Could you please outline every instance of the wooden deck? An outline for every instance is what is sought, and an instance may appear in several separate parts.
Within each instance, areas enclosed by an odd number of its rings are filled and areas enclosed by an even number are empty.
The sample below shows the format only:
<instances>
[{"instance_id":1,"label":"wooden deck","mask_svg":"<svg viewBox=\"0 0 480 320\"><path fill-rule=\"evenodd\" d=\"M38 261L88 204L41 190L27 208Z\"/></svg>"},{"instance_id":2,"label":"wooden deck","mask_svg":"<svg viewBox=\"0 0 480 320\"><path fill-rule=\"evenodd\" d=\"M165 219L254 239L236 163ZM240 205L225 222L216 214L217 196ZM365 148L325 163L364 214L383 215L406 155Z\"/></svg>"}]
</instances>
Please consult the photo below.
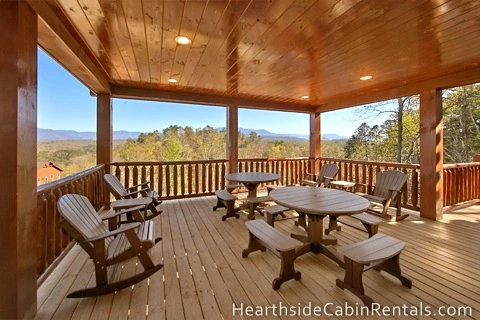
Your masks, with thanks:
<instances>
[{"instance_id":1,"label":"wooden deck","mask_svg":"<svg viewBox=\"0 0 480 320\"><path fill-rule=\"evenodd\" d=\"M346 304L360 312L361 302L354 295L335 286L335 278L343 276L343 270L325 256L309 253L296 259L296 268L303 273L300 281L288 281L277 291L272 290L271 282L278 274L280 262L271 252L255 252L245 259L241 258L241 250L247 247L248 233L244 225L246 214L242 214L240 219L231 218L222 223L223 208L213 213L212 208L216 202L214 196L164 202L162 215L155 218L156 230L164 239L151 250L154 259L163 259L164 268L152 277L127 290L97 298L79 299L66 299L66 294L74 289L94 283L93 266L79 246L75 246L38 290L38 311L36 319L236 319L244 318L265 319L318 319L318 317L303 315L291 315L273 316L273 309L261 309L263 316L233 315L233 304L246 307L293 306L296 311L307 306L326 308L330 313L343 312L328 318L345 319L383 319L382 315L359 316L345 316ZM480 319L480 206L477 205L445 215L443 221L435 222L412 216L399 223L382 223L379 231L404 240L408 244L400 257L403 270L413 281L413 288L409 289L401 286L399 281L388 275L371 270L364 274L365 292L383 307L404 306L408 312L418 312L413 318L426 319ZM343 225L342 231L330 234L339 240L339 246L366 239L367 233ZM454 309L437 309L441 307L464 306L473 308L473 315L440 316L439 311L447 312ZM274 224L284 232L301 232L300 228L294 226L291 219ZM133 260L123 266L121 273L133 273L137 266ZM389 317L402 320L407 317L400 315ZM431 314L428 318L424 312L430 308ZM423 307L423 317L417 308Z\"/></svg>"}]
</instances>

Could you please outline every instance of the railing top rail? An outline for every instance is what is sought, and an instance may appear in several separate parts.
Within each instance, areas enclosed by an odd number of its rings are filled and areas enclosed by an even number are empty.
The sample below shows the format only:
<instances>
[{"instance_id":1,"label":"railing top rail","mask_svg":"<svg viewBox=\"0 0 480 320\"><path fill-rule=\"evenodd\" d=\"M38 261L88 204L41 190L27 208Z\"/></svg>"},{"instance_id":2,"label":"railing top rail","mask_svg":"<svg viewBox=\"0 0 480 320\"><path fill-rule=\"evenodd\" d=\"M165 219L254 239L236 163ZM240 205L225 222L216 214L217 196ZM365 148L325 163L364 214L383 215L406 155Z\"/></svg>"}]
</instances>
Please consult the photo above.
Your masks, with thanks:
<instances>
[{"instance_id":1,"label":"railing top rail","mask_svg":"<svg viewBox=\"0 0 480 320\"><path fill-rule=\"evenodd\" d=\"M241 162L248 161L276 161L295 160L305 160L314 159L311 157L291 157L287 158L246 158L238 159L238 161L243 161Z\"/></svg>"},{"instance_id":2,"label":"railing top rail","mask_svg":"<svg viewBox=\"0 0 480 320\"><path fill-rule=\"evenodd\" d=\"M213 163L226 162L229 160L225 159L216 159L212 160L199 160L177 161L160 161L162 162L154 161L146 161L124 162L114 162L109 165L118 166L126 166L147 165L171 165L180 164L178 165L185 164L196 164Z\"/></svg>"},{"instance_id":3,"label":"railing top rail","mask_svg":"<svg viewBox=\"0 0 480 320\"><path fill-rule=\"evenodd\" d=\"M322 157L318 158L318 159L326 161L343 162L347 162L355 164L364 164L381 166L396 167L403 168L420 169L420 165L418 164L409 164L390 162L385 162L367 161L363 161L347 159L335 158L327 158Z\"/></svg>"},{"instance_id":4,"label":"railing top rail","mask_svg":"<svg viewBox=\"0 0 480 320\"><path fill-rule=\"evenodd\" d=\"M94 167L85 170L57 180L53 181L49 183L38 186L37 187L37 195L43 193L49 192L49 191L57 189L72 182L82 178L100 170L104 168L106 164L99 164Z\"/></svg>"},{"instance_id":5,"label":"railing top rail","mask_svg":"<svg viewBox=\"0 0 480 320\"><path fill-rule=\"evenodd\" d=\"M480 162L472 162L470 163L461 163L449 164L445 164L443 165L443 169L448 169L461 168L476 167L480 167Z\"/></svg>"}]
</instances>

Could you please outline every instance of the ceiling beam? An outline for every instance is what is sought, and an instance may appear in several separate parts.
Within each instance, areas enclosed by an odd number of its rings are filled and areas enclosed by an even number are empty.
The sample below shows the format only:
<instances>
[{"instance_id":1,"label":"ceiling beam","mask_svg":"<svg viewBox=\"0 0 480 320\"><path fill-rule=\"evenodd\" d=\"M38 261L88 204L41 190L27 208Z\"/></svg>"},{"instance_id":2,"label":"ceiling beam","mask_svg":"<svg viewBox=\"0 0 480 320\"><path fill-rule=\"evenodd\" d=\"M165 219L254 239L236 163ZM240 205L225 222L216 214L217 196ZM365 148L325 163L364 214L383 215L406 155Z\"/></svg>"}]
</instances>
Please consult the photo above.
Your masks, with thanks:
<instances>
[{"instance_id":1,"label":"ceiling beam","mask_svg":"<svg viewBox=\"0 0 480 320\"><path fill-rule=\"evenodd\" d=\"M466 70L442 75L438 77L416 82L401 85L397 84L392 84L387 88L372 92L367 93L357 92L358 93L352 92L336 99L334 98L324 102L315 110L318 112L325 112L382 101L418 94L423 91L433 89L443 89L461 86L480 82L480 66Z\"/></svg>"},{"instance_id":2,"label":"ceiling beam","mask_svg":"<svg viewBox=\"0 0 480 320\"><path fill-rule=\"evenodd\" d=\"M303 104L288 103L262 99L254 99L235 95L227 96L203 93L196 93L181 91L170 91L162 89L139 88L111 85L111 95L116 98L123 98L169 102L197 104L222 106L235 105L246 108L281 111L308 113L314 112L317 106L311 106Z\"/></svg>"},{"instance_id":3,"label":"ceiling beam","mask_svg":"<svg viewBox=\"0 0 480 320\"><path fill-rule=\"evenodd\" d=\"M69 31L70 24L68 20L63 14L59 8L56 9L52 8L53 4L49 1L27 0L28 3L37 14L64 43L70 50L76 54L78 58L88 70L98 81L102 88L102 92L106 93L110 93L110 85L105 74L98 66L86 50L86 46L79 42L80 40Z\"/></svg>"}]
</instances>

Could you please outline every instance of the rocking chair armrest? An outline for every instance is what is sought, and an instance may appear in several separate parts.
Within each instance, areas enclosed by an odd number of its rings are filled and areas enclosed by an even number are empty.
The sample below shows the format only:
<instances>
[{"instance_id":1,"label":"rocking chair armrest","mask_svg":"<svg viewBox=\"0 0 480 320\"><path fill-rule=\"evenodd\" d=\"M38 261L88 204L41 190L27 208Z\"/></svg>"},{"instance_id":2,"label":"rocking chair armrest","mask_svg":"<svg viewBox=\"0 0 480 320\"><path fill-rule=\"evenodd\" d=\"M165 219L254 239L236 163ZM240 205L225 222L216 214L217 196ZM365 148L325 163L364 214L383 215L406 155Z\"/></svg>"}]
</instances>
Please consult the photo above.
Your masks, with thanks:
<instances>
[{"instance_id":1,"label":"rocking chair armrest","mask_svg":"<svg viewBox=\"0 0 480 320\"><path fill-rule=\"evenodd\" d=\"M142 192L146 192L150 191L150 188L143 188L138 190L137 190L127 193L126 196L136 195Z\"/></svg>"},{"instance_id":2,"label":"rocking chair armrest","mask_svg":"<svg viewBox=\"0 0 480 320\"><path fill-rule=\"evenodd\" d=\"M323 176L323 185L324 187L328 187L329 186L331 182L337 180L333 177L325 176Z\"/></svg>"},{"instance_id":3,"label":"rocking chair armrest","mask_svg":"<svg viewBox=\"0 0 480 320\"><path fill-rule=\"evenodd\" d=\"M396 197L396 198L401 196L402 192L402 190L392 189L389 188L388 191L390 194L391 195L395 192L397 192Z\"/></svg>"},{"instance_id":4,"label":"rocking chair armrest","mask_svg":"<svg viewBox=\"0 0 480 320\"><path fill-rule=\"evenodd\" d=\"M142 187L142 189L146 188L150 189L149 188L150 181L147 181L127 188L128 191L132 192L134 190L138 189L138 187ZM144 187L145 186L147 187Z\"/></svg>"},{"instance_id":5,"label":"rocking chair armrest","mask_svg":"<svg viewBox=\"0 0 480 320\"><path fill-rule=\"evenodd\" d=\"M146 207L143 205L139 205L130 208L118 211L111 212L101 217L102 220L107 220L111 218L118 217L116 216L122 215L127 213L131 213L133 211L138 210L142 210Z\"/></svg>"},{"instance_id":6,"label":"rocking chair armrest","mask_svg":"<svg viewBox=\"0 0 480 320\"><path fill-rule=\"evenodd\" d=\"M135 222L133 223L125 224L120 227L120 228L104 233L95 236L84 240L78 243L80 244L84 243L88 243L97 241L102 240L106 238L114 236L121 233L125 233L125 232L136 228L140 226L141 222Z\"/></svg>"}]
</instances>

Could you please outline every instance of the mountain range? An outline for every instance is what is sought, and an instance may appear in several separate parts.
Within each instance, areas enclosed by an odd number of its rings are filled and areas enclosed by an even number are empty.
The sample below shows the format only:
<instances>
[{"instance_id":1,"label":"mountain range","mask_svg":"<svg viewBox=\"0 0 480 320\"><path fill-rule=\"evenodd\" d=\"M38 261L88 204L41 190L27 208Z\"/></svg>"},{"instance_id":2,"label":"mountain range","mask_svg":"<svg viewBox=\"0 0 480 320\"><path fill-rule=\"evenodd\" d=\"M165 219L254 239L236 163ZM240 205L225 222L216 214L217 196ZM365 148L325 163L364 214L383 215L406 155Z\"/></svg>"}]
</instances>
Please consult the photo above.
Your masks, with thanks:
<instances>
[{"instance_id":1,"label":"mountain range","mask_svg":"<svg viewBox=\"0 0 480 320\"><path fill-rule=\"evenodd\" d=\"M37 140L96 140L96 132L80 132L72 130L58 130L37 128ZM249 135L252 131L261 137L278 140L308 140L310 136L303 134L285 134L273 133L263 129L249 129L239 128L240 132L245 135ZM113 139L118 140L124 140L129 138L136 139L141 132L133 132L121 130L121 131L113 131ZM335 135L337 134L323 134L321 139L328 140L348 139L350 137ZM224 128L216 128L220 130Z\"/></svg>"}]
</instances>

